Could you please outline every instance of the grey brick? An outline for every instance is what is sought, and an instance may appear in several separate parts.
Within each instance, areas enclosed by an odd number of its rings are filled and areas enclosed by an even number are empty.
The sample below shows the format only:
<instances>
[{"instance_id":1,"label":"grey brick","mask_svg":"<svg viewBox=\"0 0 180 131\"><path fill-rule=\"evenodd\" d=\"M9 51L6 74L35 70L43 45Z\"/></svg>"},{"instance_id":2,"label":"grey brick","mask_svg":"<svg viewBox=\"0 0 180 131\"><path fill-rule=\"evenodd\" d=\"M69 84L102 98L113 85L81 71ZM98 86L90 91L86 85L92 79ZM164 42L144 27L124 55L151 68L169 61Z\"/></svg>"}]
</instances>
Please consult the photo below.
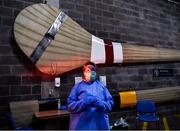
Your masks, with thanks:
<instances>
[{"instance_id":1,"label":"grey brick","mask_svg":"<svg viewBox=\"0 0 180 131\"><path fill-rule=\"evenodd\" d=\"M25 95L21 96L21 99L24 100L36 100L42 98L40 97L42 96L38 95L34 94L36 95Z\"/></svg>"},{"instance_id":2,"label":"grey brick","mask_svg":"<svg viewBox=\"0 0 180 131\"><path fill-rule=\"evenodd\" d=\"M8 96L4 96L0 98L1 107L2 106L7 106L8 108L9 102L10 101Z\"/></svg>"},{"instance_id":3,"label":"grey brick","mask_svg":"<svg viewBox=\"0 0 180 131\"><path fill-rule=\"evenodd\" d=\"M23 8L25 8L32 5L33 4L35 3L29 2L24 2ZM40 3L42 3L41 1ZM38 2L37 1L37 3L38 3Z\"/></svg>"},{"instance_id":4,"label":"grey brick","mask_svg":"<svg viewBox=\"0 0 180 131\"><path fill-rule=\"evenodd\" d=\"M115 83L107 83L107 87L110 92L113 93L117 93L118 89L117 90L118 86L117 83L113 82Z\"/></svg>"},{"instance_id":5,"label":"grey brick","mask_svg":"<svg viewBox=\"0 0 180 131\"><path fill-rule=\"evenodd\" d=\"M7 46L0 46L0 53L1 55L5 55L12 54L12 52L13 52L11 47Z\"/></svg>"},{"instance_id":6,"label":"grey brick","mask_svg":"<svg viewBox=\"0 0 180 131\"><path fill-rule=\"evenodd\" d=\"M3 41L7 41L4 39L8 39L8 43L10 40L10 38L9 37L11 33L12 29L11 27L4 25L0 25L0 33L1 35L0 36L4 38L0 41L2 42Z\"/></svg>"},{"instance_id":7,"label":"grey brick","mask_svg":"<svg viewBox=\"0 0 180 131\"><path fill-rule=\"evenodd\" d=\"M111 22L109 21L110 20L102 16L97 16L97 22L104 24L111 24Z\"/></svg>"},{"instance_id":8,"label":"grey brick","mask_svg":"<svg viewBox=\"0 0 180 131\"><path fill-rule=\"evenodd\" d=\"M102 0L103 2L104 3L109 4L113 4L113 0Z\"/></svg>"},{"instance_id":9,"label":"grey brick","mask_svg":"<svg viewBox=\"0 0 180 131\"><path fill-rule=\"evenodd\" d=\"M14 22L15 19L10 17L2 17L2 25L13 26Z\"/></svg>"},{"instance_id":10,"label":"grey brick","mask_svg":"<svg viewBox=\"0 0 180 131\"><path fill-rule=\"evenodd\" d=\"M102 25L102 30L106 32L106 31L109 32L113 32L115 27L113 25L109 25L106 24Z\"/></svg>"},{"instance_id":11,"label":"grey brick","mask_svg":"<svg viewBox=\"0 0 180 131\"><path fill-rule=\"evenodd\" d=\"M101 16L102 14L102 10L93 8L90 8L90 14L92 15L96 15Z\"/></svg>"},{"instance_id":12,"label":"grey brick","mask_svg":"<svg viewBox=\"0 0 180 131\"><path fill-rule=\"evenodd\" d=\"M62 83L60 88L62 89L59 89L63 92L70 92L74 85L73 83Z\"/></svg>"},{"instance_id":13,"label":"grey brick","mask_svg":"<svg viewBox=\"0 0 180 131\"><path fill-rule=\"evenodd\" d=\"M115 38L115 40L119 40L121 36L120 37L120 33L109 33L109 37L114 40Z\"/></svg>"},{"instance_id":14,"label":"grey brick","mask_svg":"<svg viewBox=\"0 0 180 131\"><path fill-rule=\"evenodd\" d=\"M104 38L108 38L108 32L100 31L98 31L97 34L99 37Z\"/></svg>"},{"instance_id":15,"label":"grey brick","mask_svg":"<svg viewBox=\"0 0 180 131\"><path fill-rule=\"evenodd\" d=\"M159 14L159 13L149 9L145 9L143 10L144 14L146 14L154 16L159 16ZM160 14L161 17L163 15L161 14Z\"/></svg>"},{"instance_id":16,"label":"grey brick","mask_svg":"<svg viewBox=\"0 0 180 131\"><path fill-rule=\"evenodd\" d=\"M112 75L111 78L112 82L119 82L117 81L121 82L125 82L129 80L129 76L125 75L127 76L119 74L117 75Z\"/></svg>"},{"instance_id":17,"label":"grey brick","mask_svg":"<svg viewBox=\"0 0 180 131\"><path fill-rule=\"evenodd\" d=\"M96 16L89 14L83 14L83 20L86 21L96 21Z\"/></svg>"},{"instance_id":18,"label":"grey brick","mask_svg":"<svg viewBox=\"0 0 180 131\"><path fill-rule=\"evenodd\" d=\"M114 14L108 11L103 11L103 16L106 17L113 18L114 16Z\"/></svg>"},{"instance_id":19,"label":"grey brick","mask_svg":"<svg viewBox=\"0 0 180 131\"><path fill-rule=\"evenodd\" d=\"M21 78L18 76L0 76L0 85L17 85L21 84Z\"/></svg>"},{"instance_id":20,"label":"grey brick","mask_svg":"<svg viewBox=\"0 0 180 131\"><path fill-rule=\"evenodd\" d=\"M77 19L82 19L82 13L74 11L68 11L68 15L72 18Z\"/></svg>"},{"instance_id":21,"label":"grey brick","mask_svg":"<svg viewBox=\"0 0 180 131\"><path fill-rule=\"evenodd\" d=\"M74 81L74 77L72 77L68 76L70 77L59 77L61 78L61 82L64 83L72 83L70 82Z\"/></svg>"},{"instance_id":22,"label":"grey brick","mask_svg":"<svg viewBox=\"0 0 180 131\"><path fill-rule=\"evenodd\" d=\"M63 97L68 97L69 96L69 92L71 91L67 92L60 92L60 96Z\"/></svg>"},{"instance_id":23,"label":"grey brick","mask_svg":"<svg viewBox=\"0 0 180 131\"><path fill-rule=\"evenodd\" d=\"M116 69L112 67L106 67L105 69L105 73L106 75L110 74L114 74L116 71Z\"/></svg>"},{"instance_id":24,"label":"grey brick","mask_svg":"<svg viewBox=\"0 0 180 131\"><path fill-rule=\"evenodd\" d=\"M89 7L84 5L76 5L76 10L78 11L82 11L80 12L87 13L85 12L89 13Z\"/></svg>"},{"instance_id":25,"label":"grey brick","mask_svg":"<svg viewBox=\"0 0 180 131\"><path fill-rule=\"evenodd\" d=\"M135 11L133 11L125 9L120 9L120 12L123 14L130 16L134 16L139 17L139 13L138 13Z\"/></svg>"},{"instance_id":26,"label":"grey brick","mask_svg":"<svg viewBox=\"0 0 180 131\"><path fill-rule=\"evenodd\" d=\"M104 67L99 67L98 66L97 71L99 75L104 75L105 73L106 68Z\"/></svg>"},{"instance_id":27,"label":"grey brick","mask_svg":"<svg viewBox=\"0 0 180 131\"><path fill-rule=\"evenodd\" d=\"M22 1L29 2L35 2L40 0L24 0ZM41 0L41 1L42 1L43 0Z\"/></svg>"},{"instance_id":28,"label":"grey brick","mask_svg":"<svg viewBox=\"0 0 180 131\"><path fill-rule=\"evenodd\" d=\"M119 20L114 19L110 19L110 23L115 26L118 26L120 22L119 21Z\"/></svg>"},{"instance_id":29,"label":"grey brick","mask_svg":"<svg viewBox=\"0 0 180 131\"><path fill-rule=\"evenodd\" d=\"M31 87L29 86L11 86L11 95L24 95L31 94Z\"/></svg>"},{"instance_id":30,"label":"grey brick","mask_svg":"<svg viewBox=\"0 0 180 131\"><path fill-rule=\"evenodd\" d=\"M95 7L95 1L93 0L83 0L83 4L90 7Z\"/></svg>"},{"instance_id":31,"label":"grey brick","mask_svg":"<svg viewBox=\"0 0 180 131\"><path fill-rule=\"evenodd\" d=\"M33 0L34 3L42 3L44 1L42 0Z\"/></svg>"},{"instance_id":32,"label":"grey brick","mask_svg":"<svg viewBox=\"0 0 180 131\"><path fill-rule=\"evenodd\" d=\"M84 28L89 28L90 25L89 21L85 21L80 20L76 21Z\"/></svg>"},{"instance_id":33,"label":"grey brick","mask_svg":"<svg viewBox=\"0 0 180 131\"><path fill-rule=\"evenodd\" d=\"M134 75L130 77L130 80L133 81L143 81L144 80L142 75Z\"/></svg>"},{"instance_id":34,"label":"grey brick","mask_svg":"<svg viewBox=\"0 0 180 131\"><path fill-rule=\"evenodd\" d=\"M32 89L32 94L41 94L41 86L33 86Z\"/></svg>"},{"instance_id":35,"label":"grey brick","mask_svg":"<svg viewBox=\"0 0 180 131\"><path fill-rule=\"evenodd\" d=\"M96 2L96 8L103 10L107 10L108 6L108 5L102 3Z\"/></svg>"},{"instance_id":36,"label":"grey brick","mask_svg":"<svg viewBox=\"0 0 180 131\"><path fill-rule=\"evenodd\" d=\"M108 10L114 13L119 13L119 8L121 7L113 6L109 6Z\"/></svg>"},{"instance_id":37,"label":"grey brick","mask_svg":"<svg viewBox=\"0 0 180 131\"><path fill-rule=\"evenodd\" d=\"M64 2L60 2L60 8L67 9L71 9L71 10L75 8L75 5L71 3L69 3L65 1Z\"/></svg>"},{"instance_id":38,"label":"grey brick","mask_svg":"<svg viewBox=\"0 0 180 131\"><path fill-rule=\"evenodd\" d=\"M1 75L10 74L10 66L0 66L0 73Z\"/></svg>"},{"instance_id":39,"label":"grey brick","mask_svg":"<svg viewBox=\"0 0 180 131\"><path fill-rule=\"evenodd\" d=\"M147 69L138 69L139 76L140 75L147 74Z\"/></svg>"},{"instance_id":40,"label":"grey brick","mask_svg":"<svg viewBox=\"0 0 180 131\"><path fill-rule=\"evenodd\" d=\"M13 9L5 7L1 7L0 10L0 14L1 16L5 16L12 17L13 15Z\"/></svg>"},{"instance_id":41,"label":"grey brick","mask_svg":"<svg viewBox=\"0 0 180 131\"><path fill-rule=\"evenodd\" d=\"M102 28L101 24L99 23L92 22L90 25L90 26L92 29L96 29L101 30Z\"/></svg>"},{"instance_id":42,"label":"grey brick","mask_svg":"<svg viewBox=\"0 0 180 131\"><path fill-rule=\"evenodd\" d=\"M15 66L16 65L12 66L12 70L11 73L15 75L29 75L34 73L34 70L37 70L33 67L35 66L28 65L24 66L25 65L19 65Z\"/></svg>"},{"instance_id":43,"label":"grey brick","mask_svg":"<svg viewBox=\"0 0 180 131\"><path fill-rule=\"evenodd\" d=\"M180 79L180 75L177 75L176 74L175 79L179 81Z\"/></svg>"},{"instance_id":44,"label":"grey brick","mask_svg":"<svg viewBox=\"0 0 180 131\"><path fill-rule=\"evenodd\" d=\"M1 65L5 65L18 64L19 62L18 58L14 56L0 56L0 63Z\"/></svg>"},{"instance_id":45,"label":"grey brick","mask_svg":"<svg viewBox=\"0 0 180 131\"><path fill-rule=\"evenodd\" d=\"M96 35L96 32L97 34L96 30L91 29L87 29L87 31L93 35L97 36Z\"/></svg>"},{"instance_id":46,"label":"grey brick","mask_svg":"<svg viewBox=\"0 0 180 131\"><path fill-rule=\"evenodd\" d=\"M142 90L144 86L145 87L147 88L145 89L151 88L149 89L156 87L161 86L160 83L152 81L145 81L147 82L142 82L139 84L139 88L140 86Z\"/></svg>"},{"instance_id":47,"label":"grey brick","mask_svg":"<svg viewBox=\"0 0 180 131\"><path fill-rule=\"evenodd\" d=\"M40 84L41 80L42 79L37 76L23 76L22 79L22 84L28 85L26 84Z\"/></svg>"},{"instance_id":48,"label":"grey brick","mask_svg":"<svg viewBox=\"0 0 180 131\"><path fill-rule=\"evenodd\" d=\"M10 95L9 91L10 93L9 89L9 86L0 86L0 96L9 96Z\"/></svg>"},{"instance_id":49,"label":"grey brick","mask_svg":"<svg viewBox=\"0 0 180 131\"><path fill-rule=\"evenodd\" d=\"M4 5L3 4L3 0L0 0L0 6Z\"/></svg>"},{"instance_id":50,"label":"grey brick","mask_svg":"<svg viewBox=\"0 0 180 131\"><path fill-rule=\"evenodd\" d=\"M4 0L4 5L7 7L15 8L19 8L22 9L24 4L23 2L15 0Z\"/></svg>"},{"instance_id":51,"label":"grey brick","mask_svg":"<svg viewBox=\"0 0 180 131\"><path fill-rule=\"evenodd\" d=\"M127 91L130 84L129 82L120 82L119 80L118 87L119 92L121 90L125 90L123 89L124 87Z\"/></svg>"}]
</instances>

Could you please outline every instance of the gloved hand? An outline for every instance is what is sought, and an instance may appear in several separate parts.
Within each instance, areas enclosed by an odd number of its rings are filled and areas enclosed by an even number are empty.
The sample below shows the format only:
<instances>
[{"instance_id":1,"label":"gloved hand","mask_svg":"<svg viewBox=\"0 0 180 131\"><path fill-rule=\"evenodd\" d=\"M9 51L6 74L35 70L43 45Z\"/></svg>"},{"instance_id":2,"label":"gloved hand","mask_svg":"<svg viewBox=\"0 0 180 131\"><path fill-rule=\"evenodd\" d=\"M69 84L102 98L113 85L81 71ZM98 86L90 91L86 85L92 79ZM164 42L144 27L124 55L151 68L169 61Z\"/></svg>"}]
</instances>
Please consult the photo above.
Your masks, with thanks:
<instances>
[{"instance_id":1,"label":"gloved hand","mask_svg":"<svg viewBox=\"0 0 180 131\"><path fill-rule=\"evenodd\" d=\"M96 107L97 107L98 110L104 111L105 109L105 105L102 100L98 99L97 100L93 105Z\"/></svg>"},{"instance_id":2,"label":"gloved hand","mask_svg":"<svg viewBox=\"0 0 180 131\"><path fill-rule=\"evenodd\" d=\"M87 105L91 105L97 101L97 98L95 96L91 95L86 95L84 99L84 103Z\"/></svg>"}]
</instances>

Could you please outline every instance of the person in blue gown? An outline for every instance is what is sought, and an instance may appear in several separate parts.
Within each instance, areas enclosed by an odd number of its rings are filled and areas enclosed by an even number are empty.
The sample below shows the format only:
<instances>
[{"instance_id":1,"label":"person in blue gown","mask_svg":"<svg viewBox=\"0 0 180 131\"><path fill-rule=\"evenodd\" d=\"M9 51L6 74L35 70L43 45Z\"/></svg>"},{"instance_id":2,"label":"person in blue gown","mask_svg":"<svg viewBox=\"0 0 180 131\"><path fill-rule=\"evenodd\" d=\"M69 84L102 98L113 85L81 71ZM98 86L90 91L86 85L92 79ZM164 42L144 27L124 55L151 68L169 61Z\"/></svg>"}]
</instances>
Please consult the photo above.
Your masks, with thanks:
<instances>
[{"instance_id":1,"label":"person in blue gown","mask_svg":"<svg viewBox=\"0 0 180 131\"><path fill-rule=\"evenodd\" d=\"M73 87L67 100L68 106L68 110L70 113L70 122L69 129L72 130L110 130L108 112L112 110L113 104L114 104L113 99L107 88L103 83L96 79L96 66L93 62L89 62L84 65L83 70L83 80L79 83L78 83Z\"/></svg>"}]
</instances>

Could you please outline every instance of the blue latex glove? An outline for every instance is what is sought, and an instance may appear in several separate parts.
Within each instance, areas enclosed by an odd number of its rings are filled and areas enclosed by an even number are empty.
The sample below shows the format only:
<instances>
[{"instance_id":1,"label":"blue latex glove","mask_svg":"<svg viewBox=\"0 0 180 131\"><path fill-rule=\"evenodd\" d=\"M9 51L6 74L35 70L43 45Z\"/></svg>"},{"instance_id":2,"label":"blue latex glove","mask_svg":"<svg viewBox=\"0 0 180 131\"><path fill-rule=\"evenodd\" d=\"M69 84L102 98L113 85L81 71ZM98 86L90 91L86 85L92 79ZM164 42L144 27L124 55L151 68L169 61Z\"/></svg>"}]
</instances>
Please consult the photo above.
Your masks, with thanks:
<instances>
[{"instance_id":1,"label":"blue latex glove","mask_svg":"<svg viewBox=\"0 0 180 131\"><path fill-rule=\"evenodd\" d=\"M112 108L113 102L111 97L109 97L109 99L108 97L106 101L100 100L102 99L97 98L97 100L94 104L95 107L97 107L97 110L105 112L109 112Z\"/></svg>"},{"instance_id":2,"label":"blue latex glove","mask_svg":"<svg viewBox=\"0 0 180 131\"><path fill-rule=\"evenodd\" d=\"M96 108L97 107L98 110L105 111L106 108L105 105L104 101L103 101L99 99L97 99L97 101L93 104Z\"/></svg>"},{"instance_id":3,"label":"blue latex glove","mask_svg":"<svg viewBox=\"0 0 180 131\"><path fill-rule=\"evenodd\" d=\"M85 95L84 102L86 105L93 105L97 100L97 98L95 96L91 95L87 95L86 97Z\"/></svg>"}]
</instances>

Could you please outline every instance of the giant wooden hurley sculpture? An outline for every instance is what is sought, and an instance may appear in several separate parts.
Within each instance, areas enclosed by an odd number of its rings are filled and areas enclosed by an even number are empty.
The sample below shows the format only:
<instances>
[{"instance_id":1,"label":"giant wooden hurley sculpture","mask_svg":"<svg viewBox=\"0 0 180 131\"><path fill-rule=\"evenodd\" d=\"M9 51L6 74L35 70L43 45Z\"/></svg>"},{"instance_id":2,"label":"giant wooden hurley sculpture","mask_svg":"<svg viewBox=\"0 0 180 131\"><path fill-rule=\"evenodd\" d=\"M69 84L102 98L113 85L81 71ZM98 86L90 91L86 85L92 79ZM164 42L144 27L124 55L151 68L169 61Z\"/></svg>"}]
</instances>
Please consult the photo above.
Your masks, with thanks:
<instances>
[{"instance_id":1,"label":"giant wooden hurley sculpture","mask_svg":"<svg viewBox=\"0 0 180 131\"><path fill-rule=\"evenodd\" d=\"M98 64L100 63L102 64L121 63L144 62L175 61L180 60L180 54L179 50L160 48L148 47L144 46L132 45L126 43L124 44L114 42L106 41L94 36L88 32L64 13L60 10L54 7L44 4L36 4L26 8L20 12L15 21L14 26L14 33L16 41L20 47L41 72L48 74L59 75L66 72L76 68L81 67L85 62L92 61Z\"/></svg>"}]
</instances>

